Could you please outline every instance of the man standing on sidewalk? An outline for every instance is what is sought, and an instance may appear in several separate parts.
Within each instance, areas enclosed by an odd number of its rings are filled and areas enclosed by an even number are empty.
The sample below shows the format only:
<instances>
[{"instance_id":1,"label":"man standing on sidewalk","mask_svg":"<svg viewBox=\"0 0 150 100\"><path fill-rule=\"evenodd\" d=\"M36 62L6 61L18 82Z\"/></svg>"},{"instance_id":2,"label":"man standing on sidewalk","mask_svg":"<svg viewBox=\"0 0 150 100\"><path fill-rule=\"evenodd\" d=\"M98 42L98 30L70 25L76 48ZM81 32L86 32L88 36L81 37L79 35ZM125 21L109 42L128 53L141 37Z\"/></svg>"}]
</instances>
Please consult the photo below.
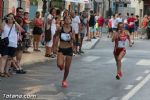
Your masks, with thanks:
<instances>
[{"instance_id":1,"label":"man standing on sidewalk","mask_svg":"<svg viewBox=\"0 0 150 100\"><path fill-rule=\"evenodd\" d=\"M89 32L88 37L88 41L91 41L92 37L94 39L96 39L96 33L95 35L96 31L95 26L96 25L96 21L95 16L93 11L90 11L89 25Z\"/></svg>"},{"instance_id":2,"label":"man standing on sidewalk","mask_svg":"<svg viewBox=\"0 0 150 100\"><path fill-rule=\"evenodd\" d=\"M72 20L72 24L71 22L72 28L73 33L74 31L75 37L74 50L75 54L78 54L76 53L80 54L79 49L80 43L79 45L80 40L79 42L80 38L80 33L79 35L80 26L80 22L81 24L79 16L76 15L75 12L72 12L71 14Z\"/></svg>"},{"instance_id":3,"label":"man standing on sidewalk","mask_svg":"<svg viewBox=\"0 0 150 100\"><path fill-rule=\"evenodd\" d=\"M17 33L19 34L19 38L18 45L16 53L16 62L14 59L13 63L13 67L17 68L16 69L16 73L19 74L24 74L27 72L23 70L20 63L21 61L24 48L24 44L23 39L25 35L24 32L20 32L22 33ZM23 27L23 15L24 13L23 8L19 7L16 9L16 14L15 19L20 26Z\"/></svg>"},{"instance_id":4,"label":"man standing on sidewalk","mask_svg":"<svg viewBox=\"0 0 150 100\"><path fill-rule=\"evenodd\" d=\"M98 19L98 24L99 30L98 28L99 32L99 37L103 36L102 35L102 31L105 20L104 19L101 15Z\"/></svg>"}]
</instances>

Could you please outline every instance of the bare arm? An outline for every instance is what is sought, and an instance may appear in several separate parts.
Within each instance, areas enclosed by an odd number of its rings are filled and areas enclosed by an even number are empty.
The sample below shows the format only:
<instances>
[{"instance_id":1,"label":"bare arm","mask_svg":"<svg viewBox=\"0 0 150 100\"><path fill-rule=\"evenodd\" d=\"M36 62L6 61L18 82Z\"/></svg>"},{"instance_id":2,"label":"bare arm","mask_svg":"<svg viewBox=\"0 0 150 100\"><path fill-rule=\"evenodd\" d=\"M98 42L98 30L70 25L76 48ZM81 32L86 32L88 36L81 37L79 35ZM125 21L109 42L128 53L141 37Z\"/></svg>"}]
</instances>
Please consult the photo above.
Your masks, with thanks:
<instances>
[{"instance_id":1,"label":"bare arm","mask_svg":"<svg viewBox=\"0 0 150 100\"><path fill-rule=\"evenodd\" d=\"M26 31L15 21L14 23L16 26L17 31L21 32Z\"/></svg>"}]
</instances>

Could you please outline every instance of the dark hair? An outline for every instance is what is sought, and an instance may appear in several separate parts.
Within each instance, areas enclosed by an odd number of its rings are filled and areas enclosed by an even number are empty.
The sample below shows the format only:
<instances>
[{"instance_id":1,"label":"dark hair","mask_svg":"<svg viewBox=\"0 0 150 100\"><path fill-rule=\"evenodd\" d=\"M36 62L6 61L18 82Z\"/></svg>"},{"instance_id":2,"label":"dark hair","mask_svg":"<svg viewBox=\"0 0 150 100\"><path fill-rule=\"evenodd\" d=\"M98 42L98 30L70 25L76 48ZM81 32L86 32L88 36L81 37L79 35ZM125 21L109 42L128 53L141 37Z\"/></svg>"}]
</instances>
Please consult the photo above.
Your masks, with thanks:
<instances>
[{"instance_id":1,"label":"dark hair","mask_svg":"<svg viewBox=\"0 0 150 100\"><path fill-rule=\"evenodd\" d=\"M5 18L4 18L6 23L8 23L8 19L7 18L11 15L13 15L14 18L14 14L12 13L10 13L6 15Z\"/></svg>"},{"instance_id":2,"label":"dark hair","mask_svg":"<svg viewBox=\"0 0 150 100\"><path fill-rule=\"evenodd\" d=\"M113 17L115 17L115 14L113 14Z\"/></svg>"},{"instance_id":3,"label":"dark hair","mask_svg":"<svg viewBox=\"0 0 150 100\"><path fill-rule=\"evenodd\" d=\"M90 13L91 14L93 14L95 12L91 10Z\"/></svg>"},{"instance_id":4,"label":"dark hair","mask_svg":"<svg viewBox=\"0 0 150 100\"><path fill-rule=\"evenodd\" d=\"M58 8L56 11L56 15L60 15L61 13L61 12Z\"/></svg>"},{"instance_id":5,"label":"dark hair","mask_svg":"<svg viewBox=\"0 0 150 100\"><path fill-rule=\"evenodd\" d=\"M138 17L140 16L136 15L137 18L140 18Z\"/></svg>"},{"instance_id":6,"label":"dark hair","mask_svg":"<svg viewBox=\"0 0 150 100\"><path fill-rule=\"evenodd\" d=\"M129 16L129 13L127 13L127 16Z\"/></svg>"},{"instance_id":7,"label":"dark hair","mask_svg":"<svg viewBox=\"0 0 150 100\"><path fill-rule=\"evenodd\" d=\"M24 15L29 14L29 12L24 12Z\"/></svg>"},{"instance_id":8,"label":"dark hair","mask_svg":"<svg viewBox=\"0 0 150 100\"><path fill-rule=\"evenodd\" d=\"M119 29L120 24L123 24L123 22L119 22L117 26L117 32Z\"/></svg>"},{"instance_id":9,"label":"dark hair","mask_svg":"<svg viewBox=\"0 0 150 100\"><path fill-rule=\"evenodd\" d=\"M22 7L18 7L16 10L17 14L21 8L23 11L23 8Z\"/></svg>"},{"instance_id":10,"label":"dark hair","mask_svg":"<svg viewBox=\"0 0 150 100\"><path fill-rule=\"evenodd\" d=\"M135 14L131 13L131 17L132 16Z\"/></svg>"},{"instance_id":11,"label":"dark hair","mask_svg":"<svg viewBox=\"0 0 150 100\"><path fill-rule=\"evenodd\" d=\"M118 16L119 14L119 16L123 14L119 13Z\"/></svg>"},{"instance_id":12,"label":"dark hair","mask_svg":"<svg viewBox=\"0 0 150 100\"><path fill-rule=\"evenodd\" d=\"M36 15L41 13L38 11L37 10Z\"/></svg>"},{"instance_id":13,"label":"dark hair","mask_svg":"<svg viewBox=\"0 0 150 100\"><path fill-rule=\"evenodd\" d=\"M71 16L66 16L63 18L64 22L66 18L69 17L70 17L71 21L72 20Z\"/></svg>"},{"instance_id":14,"label":"dark hair","mask_svg":"<svg viewBox=\"0 0 150 100\"><path fill-rule=\"evenodd\" d=\"M52 11L56 9L55 8L51 8L50 10L50 14L52 14Z\"/></svg>"}]
</instances>

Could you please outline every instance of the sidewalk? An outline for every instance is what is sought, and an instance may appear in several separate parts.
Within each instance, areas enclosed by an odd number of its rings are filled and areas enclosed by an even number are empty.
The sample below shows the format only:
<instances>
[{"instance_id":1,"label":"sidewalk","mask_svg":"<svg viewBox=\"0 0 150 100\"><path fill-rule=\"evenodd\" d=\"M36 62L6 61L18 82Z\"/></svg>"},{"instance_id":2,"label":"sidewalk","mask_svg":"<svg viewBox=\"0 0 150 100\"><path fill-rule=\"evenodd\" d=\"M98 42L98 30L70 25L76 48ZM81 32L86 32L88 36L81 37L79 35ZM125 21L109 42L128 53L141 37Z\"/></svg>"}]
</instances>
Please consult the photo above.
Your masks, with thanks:
<instances>
[{"instance_id":1,"label":"sidewalk","mask_svg":"<svg viewBox=\"0 0 150 100\"><path fill-rule=\"evenodd\" d=\"M29 52L30 50L31 54L23 54L22 61L21 60L21 65L25 65L32 64L40 62L44 62L49 60L51 59L44 56L45 50L46 49L42 47L40 48L41 52L33 52L33 48L29 48ZM84 41L83 44L83 50L87 50L91 49L97 44L100 39L99 38L97 39L92 39L92 41Z\"/></svg>"}]
</instances>

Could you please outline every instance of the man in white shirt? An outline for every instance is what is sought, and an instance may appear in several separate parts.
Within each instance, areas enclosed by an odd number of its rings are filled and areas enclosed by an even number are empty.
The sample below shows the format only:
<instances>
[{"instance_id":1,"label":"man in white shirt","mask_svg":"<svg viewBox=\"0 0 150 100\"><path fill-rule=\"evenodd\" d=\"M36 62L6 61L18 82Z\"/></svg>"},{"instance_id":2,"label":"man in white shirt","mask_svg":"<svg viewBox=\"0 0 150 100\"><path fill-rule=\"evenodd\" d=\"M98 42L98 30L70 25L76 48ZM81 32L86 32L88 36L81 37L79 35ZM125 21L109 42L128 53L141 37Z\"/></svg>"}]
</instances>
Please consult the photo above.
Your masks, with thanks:
<instances>
[{"instance_id":1,"label":"man in white shirt","mask_svg":"<svg viewBox=\"0 0 150 100\"><path fill-rule=\"evenodd\" d=\"M78 54L79 52L79 47L80 43L79 45L80 34L79 33L80 25L81 21L80 23L80 17L75 14L75 12L71 12L72 20L72 24L71 22L72 28L72 30L75 35L75 45L74 43L75 49L74 47L75 51L74 49L76 55L77 52Z\"/></svg>"},{"instance_id":2,"label":"man in white shirt","mask_svg":"<svg viewBox=\"0 0 150 100\"><path fill-rule=\"evenodd\" d=\"M114 33L117 29L117 21L115 15L113 15L112 22L112 29Z\"/></svg>"},{"instance_id":3,"label":"man in white shirt","mask_svg":"<svg viewBox=\"0 0 150 100\"><path fill-rule=\"evenodd\" d=\"M122 19L121 13L120 13L116 15L116 19L117 23L123 22L123 17Z\"/></svg>"}]
</instances>

